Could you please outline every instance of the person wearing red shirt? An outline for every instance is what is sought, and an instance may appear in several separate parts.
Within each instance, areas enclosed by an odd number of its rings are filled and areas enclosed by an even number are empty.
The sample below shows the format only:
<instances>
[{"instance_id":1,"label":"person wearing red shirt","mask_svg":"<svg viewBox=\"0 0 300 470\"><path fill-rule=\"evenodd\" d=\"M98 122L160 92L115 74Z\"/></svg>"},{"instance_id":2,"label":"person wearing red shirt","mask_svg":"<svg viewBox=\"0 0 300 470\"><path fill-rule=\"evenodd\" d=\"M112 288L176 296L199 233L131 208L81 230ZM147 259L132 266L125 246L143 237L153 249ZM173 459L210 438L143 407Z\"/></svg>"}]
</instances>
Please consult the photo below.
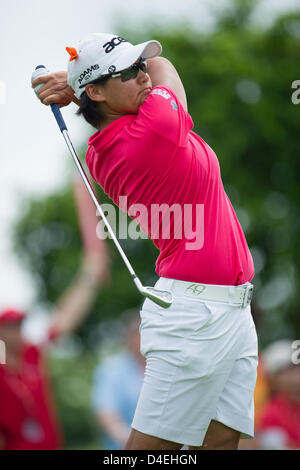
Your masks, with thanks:
<instances>
[{"instance_id":1,"label":"person wearing red shirt","mask_svg":"<svg viewBox=\"0 0 300 470\"><path fill-rule=\"evenodd\" d=\"M45 361L47 348L54 340L75 330L84 319L95 297L97 289L109 280L108 271L108 259L105 245L96 236L96 225L97 221L92 203L86 195L85 188L80 189L81 182L76 184L76 192L77 204L84 245L84 253L80 269L74 280L55 305L55 309L50 316L50 325L48 330L47 339L38 345L28 343L23 338L21 329L26 313L13 309L5 309L0 312L0 336L1 344L5 346L4 350L5 360L0 361L0 447L6 450L52 450L62 448L64 444L62 429L55 409L55 405Z\"/></svg>"},{"instance_id":2,"label":"person wearing red shirt","mask_svg":"<svg viewBox=\"0 0 300 470\"><path fill-rule=\"evenodd\" d=\"M278 340L267 347L263 352L263 363L268 375L271 391L271 397L262 409L259 424L257 431L257 437L261 449L300 449L300 365L292 362L292 357L294 350L292 347L292 341L286 340Z\"/></svg>"},{"instance_id":3,"label":"person wearing red shirt","mask_svg":"<svg viewBox=\"0 0 300 470\"><path fill-rule=\"evenodd\" d=\"M166 58L158 57L162 49L159 41L150 41L134 46L118 35L98 33L83 39L76 48L67 48L70 55L67 77L63 71L37 78L32 84L33 88L43 83L37 94L45 105L57 102L61 107L72 100L80 106L78 112L98 130L89 140L86 161L93 178L120 208L127 211L160 250L155 269L160 277L154 287L172 292L173 304L164 310L146 298L141 311L141 352L146 358L145 377L132 425L132 431L124 449L178 449L185 444L191 449L236 449L240 438L254 436L254 410L253 395L256 378L257 356L257 337L250 307L254 270L253 261L242 229L223 187L218 159L214 152L202 138L192 131L193 121L188 112L185 90L175 67Z\"/></svg>"},{"instance_id":4,"label":"person wearing red shirt","mask_svg":"<svg viewBox=\"0 0 300 470\"><path fill-rule=\"evenodd\" d=\"M6 344L6 363L0 366L0 440L4 450L19 450L34 449L49 450L61 448L63 444L62 432L55 412L50 401L52 397L48 384L47 375L41 348L23 341L21 333L21 327L25 314L15 310L4 310L0 315L0 337Z\"/></svg>"}]
</instances>

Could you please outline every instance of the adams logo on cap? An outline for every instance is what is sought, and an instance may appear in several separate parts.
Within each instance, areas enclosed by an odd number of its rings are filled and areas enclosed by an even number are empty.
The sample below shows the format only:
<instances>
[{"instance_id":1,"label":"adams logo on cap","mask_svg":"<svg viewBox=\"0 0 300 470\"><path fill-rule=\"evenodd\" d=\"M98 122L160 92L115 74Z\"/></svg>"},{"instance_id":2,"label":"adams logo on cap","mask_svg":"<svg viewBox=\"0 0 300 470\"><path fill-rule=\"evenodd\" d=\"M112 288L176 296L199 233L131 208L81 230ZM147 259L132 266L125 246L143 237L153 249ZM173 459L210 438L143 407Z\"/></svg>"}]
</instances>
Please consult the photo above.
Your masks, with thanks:
<instances>
[{"instance_id":1,"label":"adams logo on cap","mask_svg":"<svg viewBox=\"0 0 300 470\"><path fill-rule=\"evenodd\" d=\"M99 65L97 64L96 64L89 67L83 72L82 73L78 79L79 86L83 82L81 81L90 79L91 76L93 72L94 71L99 69Z\"/></svg>"}]
</instances>

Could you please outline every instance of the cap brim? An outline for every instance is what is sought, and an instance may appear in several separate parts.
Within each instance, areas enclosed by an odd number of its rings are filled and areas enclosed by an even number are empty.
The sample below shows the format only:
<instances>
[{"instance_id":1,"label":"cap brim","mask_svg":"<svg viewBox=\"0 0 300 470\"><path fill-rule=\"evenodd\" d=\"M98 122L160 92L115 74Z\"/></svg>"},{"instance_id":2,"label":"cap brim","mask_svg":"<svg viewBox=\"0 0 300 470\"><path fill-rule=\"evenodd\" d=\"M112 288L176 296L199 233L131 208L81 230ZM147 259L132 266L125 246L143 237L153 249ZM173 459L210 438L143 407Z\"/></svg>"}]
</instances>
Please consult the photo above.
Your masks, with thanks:
<instances>
[{"instance_id":1,"label":"cap brim","mask_svg":"<svg viewBox=\"0 0 300 470\"><path fill-rule=\"evenodd\" d=\"M159 42L155 40L151 40L134 46L129 48L125 55L123 50L121 54L120 54L116 61L116 72L123 70L135 63L138 58L141 57L144 59L152 58L157 56L161 54L162 50L162 46ZM108 74L108 71L104 72Z\"/></svg>"}]
</instances>

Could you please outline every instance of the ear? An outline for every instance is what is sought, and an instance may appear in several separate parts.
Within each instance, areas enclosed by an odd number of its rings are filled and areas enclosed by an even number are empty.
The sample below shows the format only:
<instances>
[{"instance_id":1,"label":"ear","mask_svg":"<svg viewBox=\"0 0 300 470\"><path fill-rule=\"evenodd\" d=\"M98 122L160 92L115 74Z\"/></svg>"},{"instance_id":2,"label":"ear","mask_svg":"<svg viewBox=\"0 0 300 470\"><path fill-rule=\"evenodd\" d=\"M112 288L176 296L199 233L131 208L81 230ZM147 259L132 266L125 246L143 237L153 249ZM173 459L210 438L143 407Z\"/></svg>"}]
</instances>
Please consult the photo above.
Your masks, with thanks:
<instances>
[{"instance_id":1,"label":"ear","mask_svg":"<svg viewBox=\"0 0 300 470\"><path fill-rule=\"evenodd\" d=\"M85 89L86 93L91 100L94 101L98 102L102 102L106 101L105 97L103 93L103 89L97 85L93 84L88 84Z\"/></svg>"}]
</instances>

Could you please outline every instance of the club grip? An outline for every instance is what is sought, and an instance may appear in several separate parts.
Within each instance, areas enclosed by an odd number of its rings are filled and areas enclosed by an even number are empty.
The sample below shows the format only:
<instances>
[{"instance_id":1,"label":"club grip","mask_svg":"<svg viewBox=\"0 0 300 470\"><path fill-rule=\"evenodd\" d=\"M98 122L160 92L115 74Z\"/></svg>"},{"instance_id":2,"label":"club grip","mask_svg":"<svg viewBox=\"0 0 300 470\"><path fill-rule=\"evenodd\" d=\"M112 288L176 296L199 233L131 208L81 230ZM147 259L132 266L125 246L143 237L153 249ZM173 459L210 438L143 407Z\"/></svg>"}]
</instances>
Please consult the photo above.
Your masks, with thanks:
<instances>
[{"instance_id":1,"label":"club grip","mask_svg":"<svg viewBox=\"0 0 300 470\"><path fill-rule=\"evenodd\" d=\"M59 127L62 133L64 130L68 130L60 110L58 104L51 104L50 106ZM40 76L49 74L51 72L43 65L38 65L32 75L32 81L36 78ZM36 94L37 94L38 90L42 85L38 85L35 89Z\"/></svg>"},{"instance_id":2,"label":"club grip","mask_svg":"<svg viewBox=\"0 0 300 470\"><path fill-rule=\"evenodd\" d=\"M32 82L37 78L41 76L49 74L51 72L43 65L38 65L32 74L31 78L31 82ZM35 86L34 90L38 98L39 98L38 93L39 89L44 85L42 84Z\"/></svg>"},{"instance_id":3,"label":"club grip","mask_svg":"<svg viewBox=\"0 0 300 470\"><path fill-rule=\"evenodd\" d=\"M58 105L56 104L51 104L50 106L59 127L62 133L64 130L68 130L64 120L61 112Z\"/></svg>"}]
</instances>

